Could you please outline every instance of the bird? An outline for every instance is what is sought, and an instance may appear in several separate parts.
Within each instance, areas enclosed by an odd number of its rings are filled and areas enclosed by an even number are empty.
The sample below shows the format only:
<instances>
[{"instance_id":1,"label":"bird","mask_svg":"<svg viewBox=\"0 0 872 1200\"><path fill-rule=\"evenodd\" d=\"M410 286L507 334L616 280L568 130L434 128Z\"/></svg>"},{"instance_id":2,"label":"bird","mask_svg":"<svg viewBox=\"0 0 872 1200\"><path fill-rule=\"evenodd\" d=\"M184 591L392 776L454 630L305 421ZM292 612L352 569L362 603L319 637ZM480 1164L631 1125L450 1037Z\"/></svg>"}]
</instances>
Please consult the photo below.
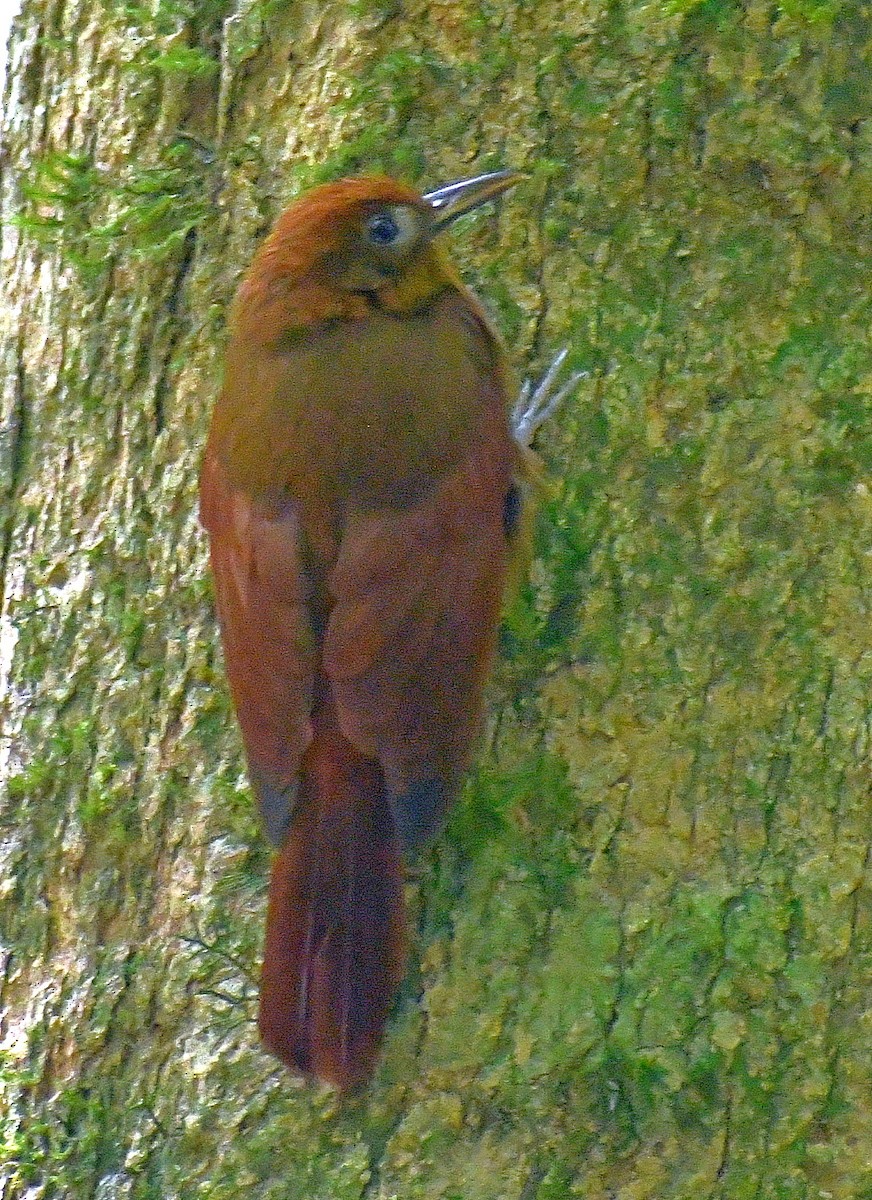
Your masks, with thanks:
<instances>
[{"instance_id":1,"label":"bird","mask_svg":"<svg viewBox=\"0 0 872 1200\"><path fill-rule=\"evenodd\" d=\"M532 431L576 382L553 392L555 365L537 392L523 391L514 418L508 409L513 386L506 352L479 301L464 285L445 244L444 232L458 217L503 194L523 177L519 171L501 170L455 181L426 194L386 175L345 178L316 187L285 209L254 256L232 307L223 383L213 411L201 472L200 513L207 535L224 660L253 790L273 853L259 1003L259 1033L265 1047L296 1074L349 1093L365 1085L375 1071L386 1022L406 968L405 870L440 831L470 763L483 719L483 691L494 659L503 595L529 540L529 492L536 469L528 446Z\"/></svg>"}]
</instances>

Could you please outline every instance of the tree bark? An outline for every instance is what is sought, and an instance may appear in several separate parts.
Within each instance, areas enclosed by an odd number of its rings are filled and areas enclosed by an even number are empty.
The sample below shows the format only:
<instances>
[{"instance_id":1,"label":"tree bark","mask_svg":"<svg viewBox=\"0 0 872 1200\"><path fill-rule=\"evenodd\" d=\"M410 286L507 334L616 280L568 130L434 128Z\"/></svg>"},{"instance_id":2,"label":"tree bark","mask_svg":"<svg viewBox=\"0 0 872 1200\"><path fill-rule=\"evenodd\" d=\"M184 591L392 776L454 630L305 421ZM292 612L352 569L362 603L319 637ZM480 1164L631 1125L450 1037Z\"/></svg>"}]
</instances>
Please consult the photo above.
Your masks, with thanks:
<instances>
[{"instance_id":1,"label":"tree bark","mask_svg":"<svg viewBox=\"0 0 872 1200\"><path fill-rule=\"evenodd\" d=\"M872 122L867 104L872 22L862 0L590 0L589 4L374 0L314 5L273 0L26 0L13 29L3 114L0 495L0 906L3 1130L0 1197L12 1198L435 1198L473 1200L789 1200L872 1197L870 1074L870 582ZM226 311L238 277L274 216L303 186L342 174L386 170L426 186L504 164L528 170L528 183L452 235L466 277L488 302L523 374L539 372L562 343L588 377L539 443L551 474L531 583L508 611L487 739L447 834L410 888L417 923L412 968L369 1093L346 1106L300 1086L258 1050L254 1020L268 853L256 821L222 671L195 494L206 420L219 380Z\"/></svg>"}]
</instances>

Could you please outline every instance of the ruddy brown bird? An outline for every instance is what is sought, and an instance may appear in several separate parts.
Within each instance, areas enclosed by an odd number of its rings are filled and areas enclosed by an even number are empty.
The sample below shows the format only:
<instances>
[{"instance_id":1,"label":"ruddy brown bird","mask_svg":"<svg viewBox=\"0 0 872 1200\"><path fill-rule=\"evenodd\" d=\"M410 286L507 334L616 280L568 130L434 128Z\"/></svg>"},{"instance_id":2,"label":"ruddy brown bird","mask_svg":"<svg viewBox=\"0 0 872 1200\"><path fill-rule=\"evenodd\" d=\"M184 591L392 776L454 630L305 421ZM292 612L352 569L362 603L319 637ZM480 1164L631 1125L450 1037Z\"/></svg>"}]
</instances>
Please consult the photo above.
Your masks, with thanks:
<instances>
[{"instance_id":1,"label":"ruddy brown bird","mask_svg":"<svg viewBox=\"0 0 872 1200\"><path fill-rule=\"evenodd\" d=\"M451 221L511 187L520 176L506 170L458 182L425 195L387 177L345 179L315 189L285 211L256 255L235 302L224 384L215 409L202 470L201 516L208 533L226 667L253 783L268 836L276 847L270 886L259 1023L263 1043L293 1070L348 1090L369 1079L406 957L402 864L438 832L468 764L482 716L482 691L492 661L504 588L520 538L526 451L513 434L507 410L510 381L503 349L477 301L464 287L438 235Z\"/></svg>"}]
</instances>

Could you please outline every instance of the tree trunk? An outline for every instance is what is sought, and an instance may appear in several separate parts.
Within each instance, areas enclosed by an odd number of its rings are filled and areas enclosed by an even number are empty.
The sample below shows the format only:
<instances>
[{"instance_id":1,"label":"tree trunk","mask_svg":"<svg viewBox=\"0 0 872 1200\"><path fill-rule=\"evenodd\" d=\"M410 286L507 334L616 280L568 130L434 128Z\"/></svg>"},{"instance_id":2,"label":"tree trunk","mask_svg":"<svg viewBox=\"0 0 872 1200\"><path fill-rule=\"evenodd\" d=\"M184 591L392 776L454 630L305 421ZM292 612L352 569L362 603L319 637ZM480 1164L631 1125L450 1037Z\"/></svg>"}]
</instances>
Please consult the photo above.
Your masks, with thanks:
<instances>
[{"instance_id":1,"label":"tree trunk","mask_svg":"<svg viewBox=\"0 0 872 1200\"><path fill-rule=\"evenodd\" d=\"M25 0L12 34L4 107L0 575L0 815L4 1129L0 1197L12 1198L461 1198L465 1200L780 1200L872 1198L870 1072L870 583L872 122L868 99L872 20L861 0L590 0L586 3L215 0ZM205 425L219 379L226 310L239 275L275 214L300 188L337 175L382 169L428 186L504 164L530 172L505 204L454 230L462 270L493 310L521 373L538 372L562 343L588 378L539 443L552 475L531 582L507 615L486 743L447 833L412 886L414 962L369 1093L346 1106L298 1084L258 1049L254 1022L268 852L257 826L222 670L195 496Z\"/></svg>"}]
</instances>

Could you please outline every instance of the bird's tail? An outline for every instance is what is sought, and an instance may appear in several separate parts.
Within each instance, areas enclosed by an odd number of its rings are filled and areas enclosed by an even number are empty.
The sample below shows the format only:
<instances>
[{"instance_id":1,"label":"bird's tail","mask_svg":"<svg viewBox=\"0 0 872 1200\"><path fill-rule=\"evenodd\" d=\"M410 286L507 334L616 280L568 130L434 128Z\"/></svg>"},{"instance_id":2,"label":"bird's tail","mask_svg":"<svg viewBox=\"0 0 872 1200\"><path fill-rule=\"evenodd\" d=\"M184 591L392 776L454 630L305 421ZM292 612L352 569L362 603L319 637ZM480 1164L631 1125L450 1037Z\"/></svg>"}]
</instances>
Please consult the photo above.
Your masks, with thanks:
<instances>
[{"instance_id":1,"label":"bird's tail","mask_svg":"<svg viewBox=\"0 0 872 1200\"><path fill-rule=\"evenodd\" d=\"M294 1071L326 1081L345 1091L367 1080L373 1071L387 1015L404 970L406 940L401 859L380 765L357 752L341 734L331 708L316 708L313 739L302 759L297 807L286 842L276 854L271 875L258 1025L264 1045Z\"/></svg>"}]
</instances>

